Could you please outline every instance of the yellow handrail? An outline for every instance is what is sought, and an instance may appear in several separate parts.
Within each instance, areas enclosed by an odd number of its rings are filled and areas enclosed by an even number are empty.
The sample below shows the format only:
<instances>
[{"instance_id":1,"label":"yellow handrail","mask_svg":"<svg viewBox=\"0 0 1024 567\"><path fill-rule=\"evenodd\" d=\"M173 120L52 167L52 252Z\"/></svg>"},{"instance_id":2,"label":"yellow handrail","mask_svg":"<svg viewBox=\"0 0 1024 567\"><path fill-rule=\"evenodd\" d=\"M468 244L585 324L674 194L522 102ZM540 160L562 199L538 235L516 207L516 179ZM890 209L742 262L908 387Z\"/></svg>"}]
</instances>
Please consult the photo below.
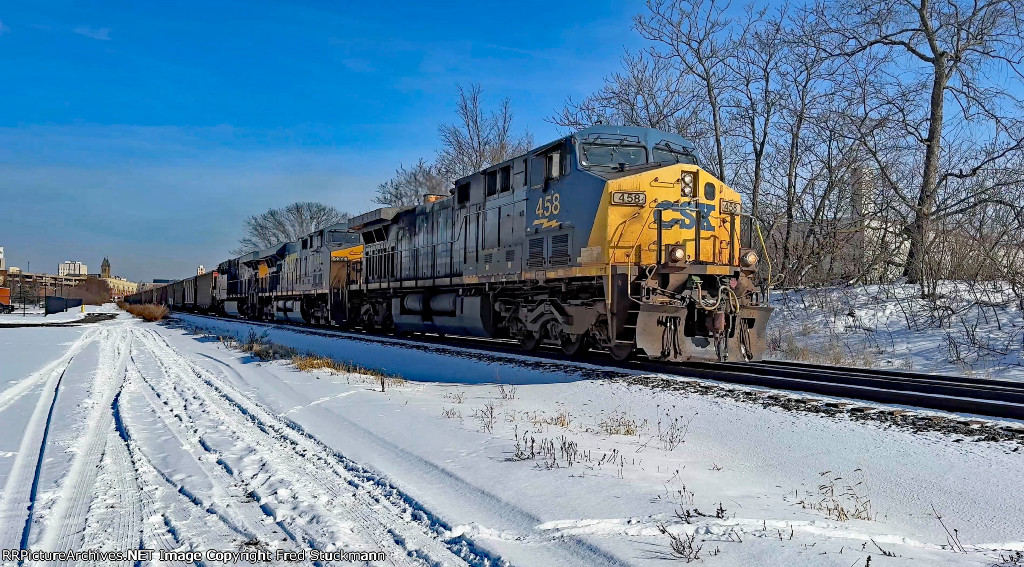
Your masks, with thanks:
<instances>
[{"instance_id":1,"label":"yellow handrail","mask_svg":"<svg viewBox=\"0 0 1024 567\"><path fill-rule=\"evenodd\" d=\"M757 219L753 219L753 224L756 228L768 268L768 275L767 282L765 286L765 302L766 304L770 303L770 288L772 284L772 265L770 257L768 253L760 226L760 224Z\"/></svg>"}]
</instances>

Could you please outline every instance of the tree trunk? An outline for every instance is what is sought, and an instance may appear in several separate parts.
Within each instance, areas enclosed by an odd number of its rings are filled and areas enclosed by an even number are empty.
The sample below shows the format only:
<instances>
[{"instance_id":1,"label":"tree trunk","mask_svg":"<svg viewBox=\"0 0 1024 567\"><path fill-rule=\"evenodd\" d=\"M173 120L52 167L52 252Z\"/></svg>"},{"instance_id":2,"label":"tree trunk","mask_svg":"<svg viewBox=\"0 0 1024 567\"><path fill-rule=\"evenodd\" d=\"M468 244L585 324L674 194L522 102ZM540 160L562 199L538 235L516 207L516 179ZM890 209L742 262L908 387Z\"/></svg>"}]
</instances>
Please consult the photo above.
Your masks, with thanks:
<instances>
[{"instance_id":1,"label":"tree trunk","mask_svg":"<svg viewBox=\"0 0 1024 567\"><path fill-rule=\"evenodd\" d=\"M946 81L946 72L945 57L940 54L935 57L930 105L929 129L926 141L921 190L914 211L914 217L909 229L909 246L904 275L909 283L923 283L924 277L925 244L930 224L930 217L934 208L938 189L938 170L941 151L941 138L944 115L944 96Z\"/></svg>"},{"instance_id":2,"label":"tree trunk","mask_svg":"<svg viewBox=\"0 0 1024 567\"><path fill-rule=\"evenodd\" d=\"M716 96L712 82L711 74L708 74L706 83L707 91L712 112L712 116L715 138L718 167L718 179L724 183L728 183L725 172L724 155L724 148L722 138L722 130L719 105Z\"/></svg>"}]
</instances>

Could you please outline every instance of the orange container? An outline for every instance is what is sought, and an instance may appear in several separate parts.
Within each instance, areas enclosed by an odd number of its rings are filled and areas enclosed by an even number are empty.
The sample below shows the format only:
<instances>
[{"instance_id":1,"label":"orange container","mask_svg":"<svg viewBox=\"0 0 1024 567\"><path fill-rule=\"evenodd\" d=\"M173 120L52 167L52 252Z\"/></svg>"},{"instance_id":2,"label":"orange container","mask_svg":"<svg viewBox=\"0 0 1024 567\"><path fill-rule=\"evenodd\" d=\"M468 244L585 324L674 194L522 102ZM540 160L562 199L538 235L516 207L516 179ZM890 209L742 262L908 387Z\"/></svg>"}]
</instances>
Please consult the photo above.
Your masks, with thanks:
<instances>
[{"instance_id":1,"label":"orange container","mask_svg":"<svg viewBox=\"0 0 1024 567\"><path fill-rule=\"evenodd\" d=\"M11 296L9 288L0 288L0 305L11 305Z\"/></svg>"}]
</instances>

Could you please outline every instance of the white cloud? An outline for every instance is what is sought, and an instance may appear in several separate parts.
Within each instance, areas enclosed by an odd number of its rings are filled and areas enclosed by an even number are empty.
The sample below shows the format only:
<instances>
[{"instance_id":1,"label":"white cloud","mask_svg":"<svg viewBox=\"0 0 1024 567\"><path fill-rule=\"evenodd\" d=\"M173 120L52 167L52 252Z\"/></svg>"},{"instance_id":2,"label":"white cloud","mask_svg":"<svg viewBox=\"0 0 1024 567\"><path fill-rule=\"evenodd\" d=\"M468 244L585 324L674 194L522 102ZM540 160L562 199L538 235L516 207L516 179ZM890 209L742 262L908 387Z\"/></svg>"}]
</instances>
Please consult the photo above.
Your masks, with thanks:
<instances>
[{"instance_id":1,"label":"white cloud","mask_svg":"<svg viewBox=\"0 0 1024 567\"><path fill-rule=\"evenodd\" d=\"M98 40L110 40L110 35L111 28L94 28L90 26L79 26L73 29L74 33Z\"/></svg>"}]
</instances>

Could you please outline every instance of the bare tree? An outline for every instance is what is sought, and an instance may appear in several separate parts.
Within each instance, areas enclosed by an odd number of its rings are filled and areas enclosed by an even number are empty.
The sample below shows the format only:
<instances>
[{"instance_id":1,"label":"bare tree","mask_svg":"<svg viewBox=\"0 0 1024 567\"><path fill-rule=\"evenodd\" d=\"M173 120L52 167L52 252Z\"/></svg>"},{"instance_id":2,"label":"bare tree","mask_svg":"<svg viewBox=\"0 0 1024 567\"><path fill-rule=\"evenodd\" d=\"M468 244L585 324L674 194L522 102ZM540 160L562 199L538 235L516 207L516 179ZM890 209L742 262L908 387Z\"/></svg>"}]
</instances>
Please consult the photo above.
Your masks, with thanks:
<instances>
[{"instance_id":1,"label":"bare tree","mask_svg":"<svg viewBox=\"0 0 1024 567\"><path fill-rule=\"evenodd\" d=\"M895 122L891 131L903 130L903 136L915 145L918 155L915 184L892 184L901 199L909 204L911 220L907 227L909 245L904 272L910 282L923 281L928 238L942 191L950 184L972 178L1024 147L1019 121L1020 101L1000 85L999 76L1009 76L1011 81L1020 81L1024 40L1021 33L1024 4L1019 0L948 0L936 3L929 0L846 0L838 2L820 2L815 11L829 24L837 55L856 62L862 54L887 57L891 65L875 78L883 93L904 92L909 98L882 96L870 110ZM973 146L973 152L957 152L967 162L951 162L943 157L953 140ZM975 206L985 201L974 194L967 206ZM947 104L953 103L956 115L947 112ZM888 160L880 159L882 168L892 165ZM875 150L875 156L888 157Z\"/></svg>"},{"instance_id":2,"label":"bare tree","mask_svg":"<svg viewBox=\"0 0 1024 567\"><path fill-rule=\"evenodd\" d=\"M296 202L281 208L272 208L258 215L251 216L244 221L245 235L240 239L238 247L230 252L234 255L242 255L249 252L296 240L312 232L348 219L351 215L338 211L335 207L317 202Z\"/></svg>"},{"instance_id":3,"label":"bare tree","mask_svg":"<svg viewBox=\"0 0 1024 567\"><path fill-rule=\"evenodd\" d=\"M378 186L374 201L382 205L394 207L412 206L420 203L423 196L430 194L448 194L448 183L436 165L430 164L421 158L416 164L408 169L401 165L396 171L394 177Z\"/></svg>"},{"instance_id":4,"label":"bare tree","mask_svg":"<svg viewBox=\"0 0 1024 567\"><path fill-rule=\"evenodd\" d=\"M448 179L456 179L482 169L488 166L522 154L530 149L532 138L528 132L521 135L514 134L512 130L513 114L509 99L503 99L496 111L486 114L481 99L482 90L479 84L471 84L468 90L458 85L459 100L457 105L458 123L441 125L438 130L443 145L436 162L439 171Z\"/></svg>"},{"instance_id":5,"label":"bare tree","mask_svg":"<svg viewBox=\"0 0 1024 567\"><path fill-rule=\"evenodd\" d=\"M771 136L782 104L781 84L782 78L778 72L779 60L785 51L787 31L784 20L788 7L784 5L777 9L774 19L766 17L768 9L748 7L739 37L735 57L728 62L730 72L736 78L735 100L731 102L730 120L737 124L735 131L749 149L749 159L740 161L738 175L742 176L749 189L751 215L758 218L760 201L764 179L764 168L772 140Z\"/></svg>"},{"instance_id":6,"label":"bare tree","mask_svg":"<svg viewBox=\"0 0 1024 567\"><path fill-rule=\"evenodd\" d=\"M603 87L597 92L575 103L570 97L559 112L548 119L552 123L576 130L599 123L638 126L685 133L693 132L695 123L692 85L687 84L684 74L667 58L654 57L642 51L637 53L625 52L621 64L622 70L605 78Z\"/></svg>"},{"instance_id":7,"label":"bare tree","mask_svg":"<svg viewBox=\"0 0 1024 567\"><path fill-rule=\"evenodd\" d=\"M704 93L704 98L712 127L715 150L714 174L727 183L724 108L724 102L732 85L728 67L730 59L735 56L735 43L732 33L733 20L727 15L729 4L712 0L647 0L648 14L635 17L635 27L644 38L655 43L648 51L652 56L671 59L687 74L697 80Z\"/></svg>"}]
</instances>

